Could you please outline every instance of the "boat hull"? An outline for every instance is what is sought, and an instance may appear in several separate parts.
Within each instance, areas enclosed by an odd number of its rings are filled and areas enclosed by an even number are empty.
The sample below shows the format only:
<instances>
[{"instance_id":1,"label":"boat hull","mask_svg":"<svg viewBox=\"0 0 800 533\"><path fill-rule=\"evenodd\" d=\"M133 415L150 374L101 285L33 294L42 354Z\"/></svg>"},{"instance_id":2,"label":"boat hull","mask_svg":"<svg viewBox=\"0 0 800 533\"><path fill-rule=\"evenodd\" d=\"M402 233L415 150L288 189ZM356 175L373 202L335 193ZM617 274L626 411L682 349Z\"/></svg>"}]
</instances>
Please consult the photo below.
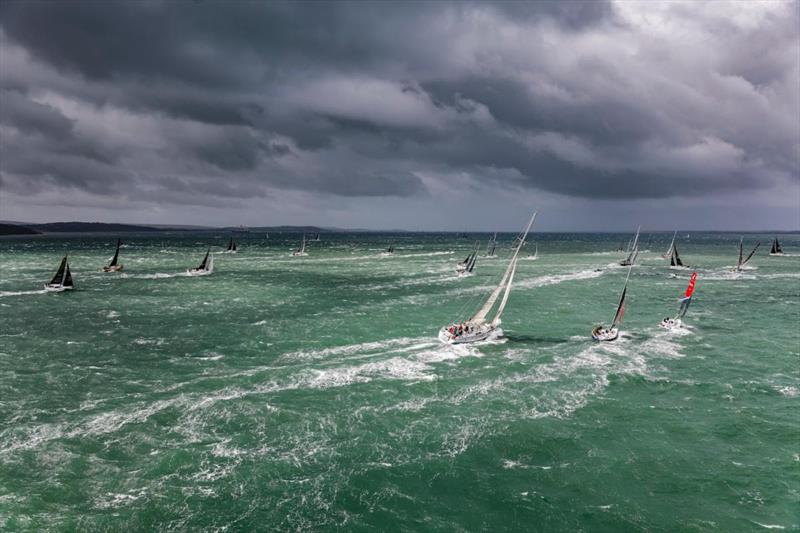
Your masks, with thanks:
<instances>
[{"instance_id":1,"label":"boat hull","mask_svg":"<svg viewBox=\"0 0 800 533\"><path fill-rule=\"evenodd\" d=\"M213 272L211 270L199 269L191 269L187 270L187 275L195 277L200 276L204 276L209 275Z\"/></svg>"},{"instance_id":2,"label":"boat hull","mask_svg":"<svg viewBox=\"0 0 800 533\"><path fill-rule=\"evenodd\" d=\"M294 252L290 255L293 257L304 257L308 255L306 252Z\"/></svg>"},{"instance_id":3,"label":"boat hull","mask_svg":"<svg viewBox=\"0 0 800 533\"><path fill-rule=\"evenodd\" d=\"M72 290L75 288L72 286L55 285L49 284L45 284L44 286L44 290L48 292L63 292L68 290Z\"/></svg>"},{"instance_id":4,"label":"boat hull","mask_svg":"<svg viewBox=\"0 0 800 533\"><path fill-rule=\"evenodd\" d=\"M682 321L679 319L669 318L665 318L660 322L659 326L665 329L673 329L682 327Z\"/></svg>"},{"instance_id":5,"label":"boat hull","mask_svg":"<svg viewBox=\"0 0 800 533\"><path fill-rule=\"evenodd\" d=\"M446 344L466 344L484 341L491 337L496 333L503 331L496 327L489 325L484 325L471 332L455 336L450 333L447 327L441 329L438 335L439 340Z\"/></svg>"},{"instance_id":6,"label":"boat hull","mask_svg":"<svg viewBox=\"0 0 800 533\"><path fill-rule=\"evenodd\" d=\"M619 335L619 330L615 327L610 328L596 327L592 332L592 336L593 340L604 342L607 341L613 341L617 339Z\"/></svg>"},{"instance_id":7,"label":"boat hull","mask_svg":"<svg viewBox=\"0 0 800 533\"><path fill-rule=\"evenodd\" d=\"M115 266L109 266L103 267L102 271L108 273L119 272L123 270L123 265L117 265Z\"/></svg>"},{"instance_id":8,"label":"boat hull","mask_svg":"<svg viewBox=\"0 0 800 533\"><path fill-rule=\"evenodd\" d=\"M786 254L782 252L777 252L779 253L769 253L769 256L783 256Z\"/></svg>"}]
</instances>

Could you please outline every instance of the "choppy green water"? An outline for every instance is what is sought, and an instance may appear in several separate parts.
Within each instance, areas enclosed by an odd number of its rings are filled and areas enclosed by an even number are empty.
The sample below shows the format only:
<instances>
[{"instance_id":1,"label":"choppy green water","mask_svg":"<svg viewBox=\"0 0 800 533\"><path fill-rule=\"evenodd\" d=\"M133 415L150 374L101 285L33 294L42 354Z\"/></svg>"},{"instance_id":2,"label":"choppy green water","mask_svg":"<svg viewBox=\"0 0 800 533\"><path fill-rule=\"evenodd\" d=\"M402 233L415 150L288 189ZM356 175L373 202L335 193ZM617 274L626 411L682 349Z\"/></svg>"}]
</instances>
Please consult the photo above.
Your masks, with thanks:
<instances>
[{"instance_id":1,"label":"choppy green water","mask_svg":"<svg viewBox=\"0 0 800 533\"><path fill-rule=\"evenodd\" d=\"M620 531L707 531L800 530L800 235L782 236L787 257L767 257L769 235L747 237L765 242L748 271L732 274L738 235L695 234L678 241L684 261L700 272L686 331L666 332L656 326L661 318L674 313L691 271L670 270L660 257L671 235L658 235L632 272L623 340L598 346L587 339L593 324L611 321L625 272L614 250L627 235L535 235L540 259L522 261L504 318L505 340L476 346L442 347L435 338L438 329L465 308L472 310L505 268L509 235L498 260L478 259L475 277L457 280L452 271L474 242L449 235L324 235L304 259L288 257L297 235L248 236L237 255L218 255L212 276L191 279L180 272L199 263L208 243L221 250L227 236L129 236L122 251L123 275L98 272L113 253L114 237L83 236L0 240L0 530L85 530ZM39 290L68 250L77 291L46 295ZM391 239L398 248L395 257L378 257Z\"/></svg>"}]
</instances>

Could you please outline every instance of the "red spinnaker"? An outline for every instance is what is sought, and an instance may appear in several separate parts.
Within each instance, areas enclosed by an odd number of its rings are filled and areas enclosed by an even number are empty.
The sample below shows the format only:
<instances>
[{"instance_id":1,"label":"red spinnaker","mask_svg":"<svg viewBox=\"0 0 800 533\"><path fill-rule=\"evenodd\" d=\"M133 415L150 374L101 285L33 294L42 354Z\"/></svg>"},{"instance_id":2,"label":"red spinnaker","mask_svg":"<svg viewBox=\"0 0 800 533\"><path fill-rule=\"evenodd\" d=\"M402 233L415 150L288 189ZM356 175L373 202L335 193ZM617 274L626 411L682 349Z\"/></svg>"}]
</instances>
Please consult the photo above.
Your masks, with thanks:
<instances>
[{"instance_id":1,"label":"red spinnaker","mask_svg":"<svg viewBox=\"0 0 800 533\"><path fill-rule=\"evenodd\" d=\"M689 298L692 296L695 286L697 276L697 272L693 272L691 276L690 281L687 287L685 295L685 298Z\"/></svg>"}]
</instances>

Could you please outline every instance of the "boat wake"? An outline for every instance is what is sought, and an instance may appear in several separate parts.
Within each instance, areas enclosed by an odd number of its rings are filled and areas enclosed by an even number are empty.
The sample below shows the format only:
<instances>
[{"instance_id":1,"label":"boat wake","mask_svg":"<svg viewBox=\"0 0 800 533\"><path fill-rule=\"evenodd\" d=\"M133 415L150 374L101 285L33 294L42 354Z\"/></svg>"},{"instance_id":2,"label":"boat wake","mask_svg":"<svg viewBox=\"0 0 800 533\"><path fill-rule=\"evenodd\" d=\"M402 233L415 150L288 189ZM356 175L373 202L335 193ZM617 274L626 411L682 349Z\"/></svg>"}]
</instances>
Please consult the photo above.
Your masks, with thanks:
<instances>
[{"instance_id":1,"label":"boat wake","mask_svg":"<svg viewBox=\"0 0 800 533\"><path fill-rule=\"evenodd\" d=\"M32 295L46 294L48 291L42 289L41 290L19 291L0 291L0 297Z\"/></svg>"}]
</instances>

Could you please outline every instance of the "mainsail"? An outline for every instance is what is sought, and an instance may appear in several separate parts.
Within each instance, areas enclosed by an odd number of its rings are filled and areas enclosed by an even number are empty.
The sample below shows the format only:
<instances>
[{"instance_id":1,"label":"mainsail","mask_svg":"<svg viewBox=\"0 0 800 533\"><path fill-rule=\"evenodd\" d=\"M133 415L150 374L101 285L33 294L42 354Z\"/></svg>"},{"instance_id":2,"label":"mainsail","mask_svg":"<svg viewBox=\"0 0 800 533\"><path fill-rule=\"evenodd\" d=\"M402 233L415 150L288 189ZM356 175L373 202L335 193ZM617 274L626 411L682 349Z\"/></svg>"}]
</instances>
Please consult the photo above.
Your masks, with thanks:
<instances>
[{"instance_id":1,"label":"mainsail","mask_svg":"<svg viewBox=\"0 0 800 533\"><path fill-rule=\"evenodd\" d=\"M619 302L618 307L614 319L612 323L611 328L617 327L622 321L625 311L625 300L627 291L627 287L633 264L632 263L629 267L624 286Z\"/></svg>"},{"instance_id":2,"label":"mainsail","mask_svg":"<svg viewBox=\"0 0 800 533\"><path fill-rule=\"evenodd\" d=\"M675 231L671 242L667 251L663 256L664 258L671 257L674 244L677 233L677 231Z\"/></svg>"},{"instance_id":3,"label":"mainsail","mask_svg":"<svg viewBox=\"0 0 800 533\"><path fill-rule=\"evenodd\" d=\"M65 277L65 272L67 268L67 256L65 255L61 262L57 271L54 276L50 282L50 285L62 285Z\"/></svg>"},{"instance_id":4,"label":"mainsail","mask_svg":"<svg viewBox=\"0 0 800 533\"><path fill-rule=\"evenodd\" d=\"M692 274L684 296L680 301L680 305L678 313L675 319L682 319L685 315L691 302L692 297L696 282L697 274L698 273L694 272Z\"/></svg>"},{"instance_id":5,"label":"mainsail","mask_svg":"<svg viewBox=\"0 0 800 533\"><path fill-rule=\"evenodd\" d=\"M739 245L739 253L736 270L741 270L742 267L747 264L752 257L760 246L760 241L756 243L756 245L746 258L743 259L743 237L741 237Z\"/></svg>"},{"instance_id":6,"label":"mainsail","mask_svg":"<svg viewBox=\"0 0 800 533\"><path fill-rule=\"evenodd\" d=\"M74 286L69 266L67 263L66 267L65 274L63 282L63 286L66 287L72 287Z\"/></svg>"},{"instance_id":7,"label":"mainsail","mask_svg":"<svg viewBox=\"0 0 800 533\"><path fill-rule=\"evenodd\" d=\"M672 248L672 252L670 260L670 266L676 267L675 266L679 267L684 266L680 258L678 253L677 246L673 244Z\"/></svg>"},{"instance_id":8,"label":"mainsail","mask_svg":"<svg viewBox=\"0 0 800 533\"><path fill-rule=\"evenodd\" d=\"M197 269L198 270L206 270L207 268L209 258L210 250L209 248L203 260Z\"/></svg>"},{"instance_id":9,"label":"mainsail","mask_svg":"<svg viewBox=\"0 0 800 533\"><path fill-rule=\"evenodd\" d=\"M518 242L510 262L500 282L490 295L484 304L469 321L475 324L481 324L485 322L487 316L491 310L500 294L505 289L507 290L505 299L507 299L507 294L510 289L511 283L512 273L515 269L516 259L535 220L537 213L534 212L524 232ZM494 321L499 320L499 313L495 315ZM502 308L497 309L502 313Z\"/></svg>"},{"instance_id":10,"label":"mainsail","mask_svg":"<svg viewBox=\"0 0 800 533\"><path fill-rule=\"evenodd\" d=\"M119 253L120 249L121 241L119 238L118 240L115 253L108 267L113 267L117 266L119 257Z\"/></svg>"},{"instance_id":11,"label":"mainsail","mask_svg":"<svg viewBox=\"0 0 800 533\"><path fill-rule=\"evenodd\" d=\"M226 251L230 252L235 251L236 251L236 246L232 237L231 237Z\"/></svg>"},{"instance_id":12,"label":"mainsail","mask_svg":"<svg viewBox=\"0 0 800 533\"><path fill-rule=\"evenodd\" d=\"M783 253L777 237L775 237L773 242L770 254L779 254Z\"/></svg>"}]
</instances>

